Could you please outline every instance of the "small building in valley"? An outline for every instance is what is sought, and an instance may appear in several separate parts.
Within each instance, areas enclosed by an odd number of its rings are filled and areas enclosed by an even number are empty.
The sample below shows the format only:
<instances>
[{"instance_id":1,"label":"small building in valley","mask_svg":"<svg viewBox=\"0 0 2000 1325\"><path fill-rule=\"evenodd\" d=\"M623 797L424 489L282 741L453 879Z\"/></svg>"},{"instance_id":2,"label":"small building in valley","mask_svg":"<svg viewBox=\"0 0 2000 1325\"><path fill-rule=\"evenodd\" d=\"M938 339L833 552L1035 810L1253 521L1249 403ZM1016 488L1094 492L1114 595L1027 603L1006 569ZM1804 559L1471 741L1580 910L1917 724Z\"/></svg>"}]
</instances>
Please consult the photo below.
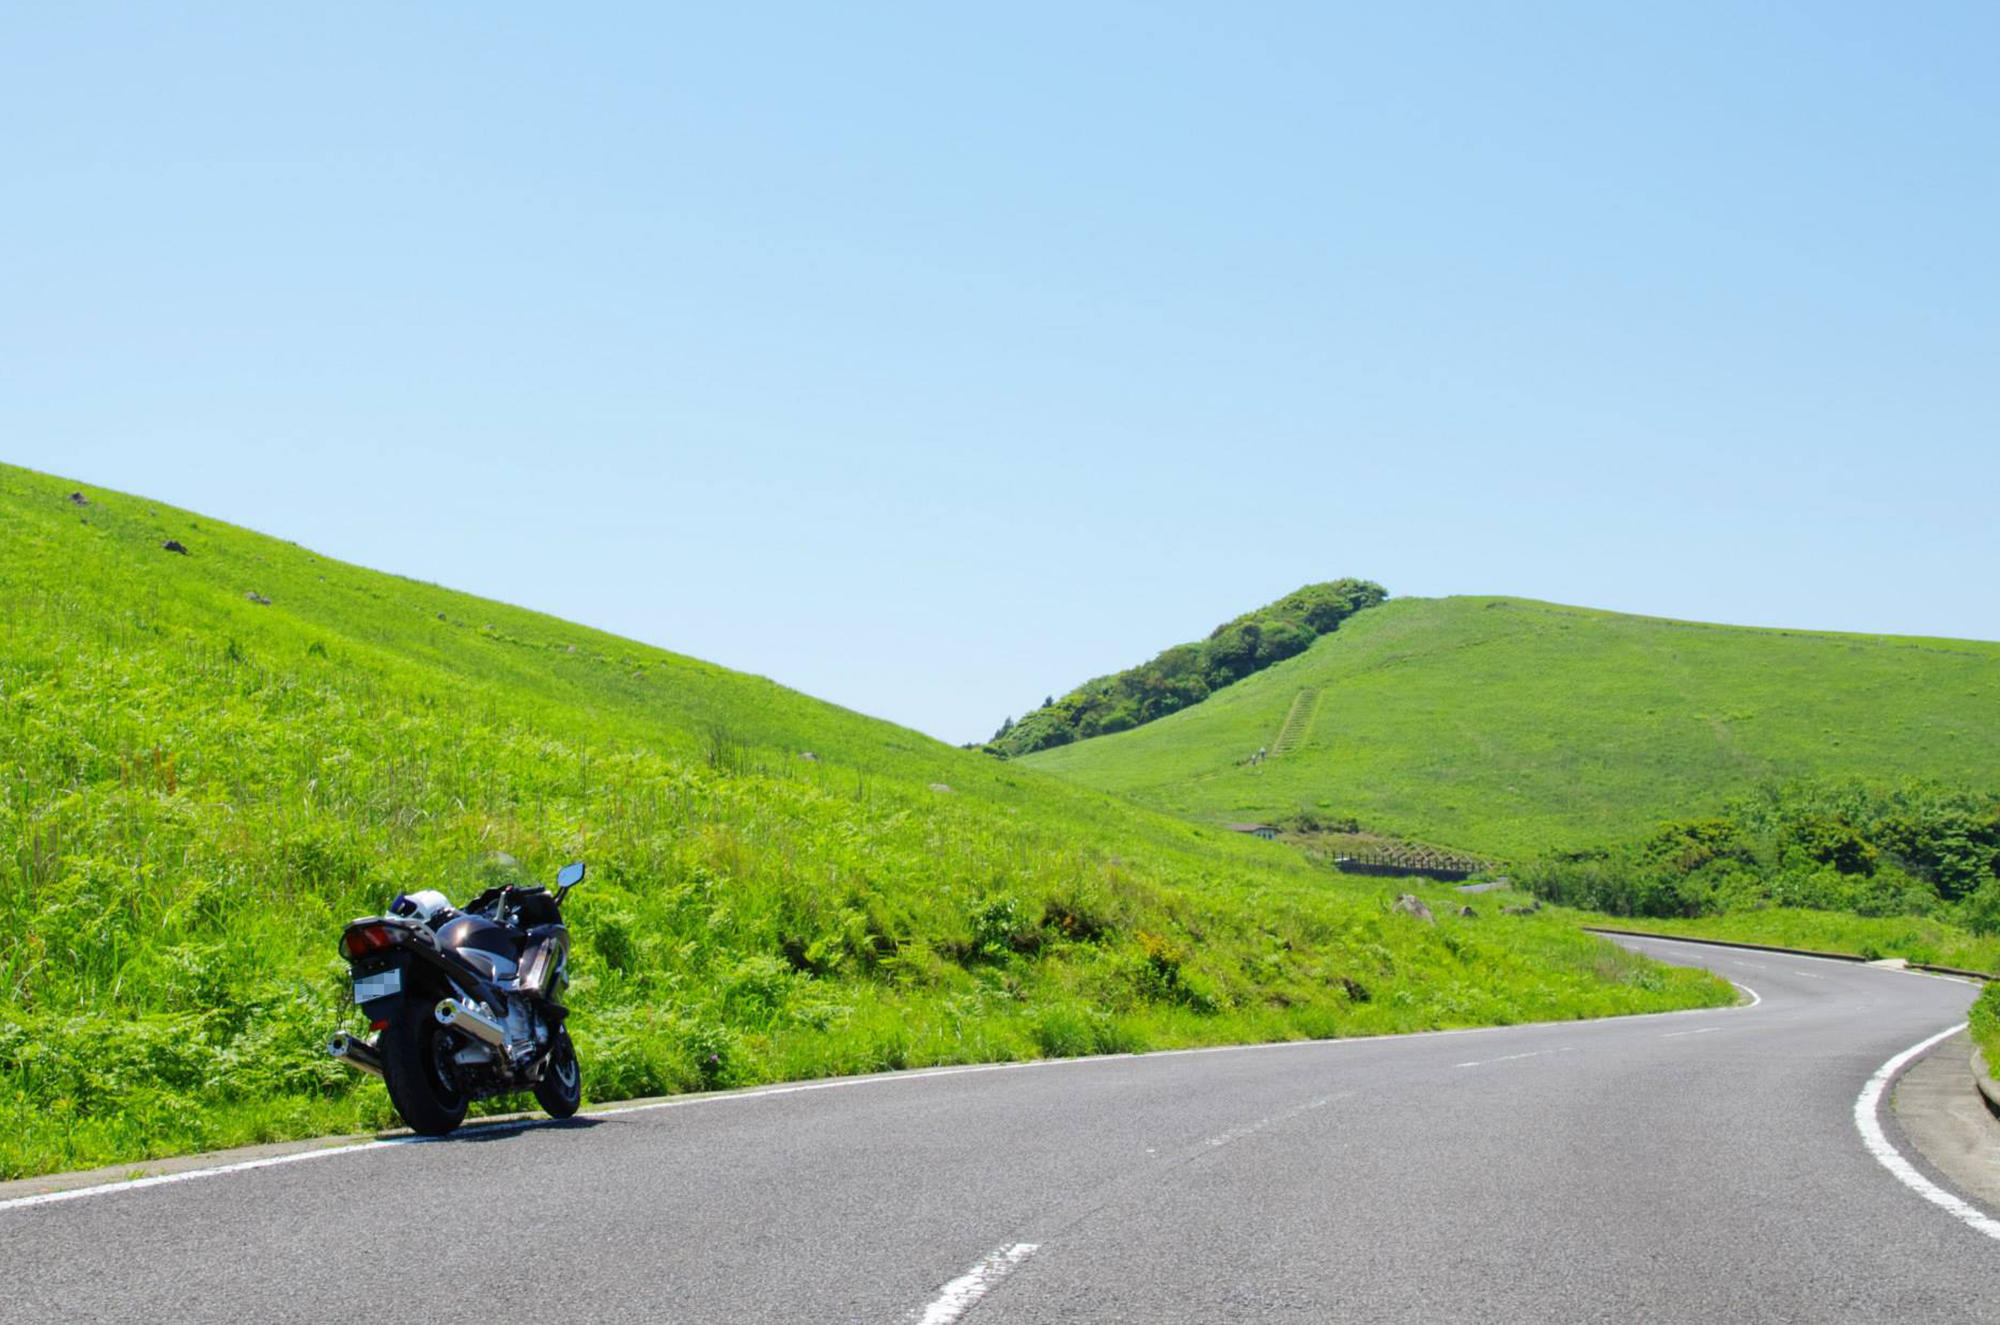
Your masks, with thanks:
<instances>
[{"instance_id":1,"label":"small building in valley","mask_svg":"<svg viewBox=\"0 0 2000 1325\"><path fill-rule=\"evenodd\" d=\"M1277 830L1271 825L1256 823L1232 823L1225 825L1229 831L1247 834L1266 840L1271 840L1275 838Z\"/></svg>"}]
</instances>

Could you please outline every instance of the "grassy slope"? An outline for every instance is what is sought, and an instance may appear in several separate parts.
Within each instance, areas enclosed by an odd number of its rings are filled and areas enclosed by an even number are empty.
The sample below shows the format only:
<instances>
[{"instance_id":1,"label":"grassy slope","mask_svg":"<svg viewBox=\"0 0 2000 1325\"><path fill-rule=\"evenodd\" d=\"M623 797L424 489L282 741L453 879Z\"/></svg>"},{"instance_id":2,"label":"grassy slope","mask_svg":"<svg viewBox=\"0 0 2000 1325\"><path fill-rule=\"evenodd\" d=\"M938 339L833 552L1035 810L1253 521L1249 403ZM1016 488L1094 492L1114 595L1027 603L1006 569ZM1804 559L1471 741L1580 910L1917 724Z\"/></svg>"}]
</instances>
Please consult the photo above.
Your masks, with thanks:
<instances>
[{"instance_id":1,"label":"grassy slope","mask_svg":"<svg viewBox=\"0 0 2000 1325\"><path fill-rule=\"evenodd\" d=\"M1506 598L1399 599L1357 615L1306 652L1147 727L1035 754L1022 763L1205 823L1278 816L1309 806L1358 817L1367 828L1506 857L1626 838L1664 818L1698 814L1765 777L1819 774L1920 775L1985 784L2000 734L2000 644L1752 629L1664 621ZM1252 768L1239 762L1274 739L1295 696L1305 686L1325 686L1311 734L1297 752Z\"/></svg>"},{"instance_id":2,"label":"grassy slope","mask_svg":"<svg viewBox=\"0 0 2000 1325\"><path fill-rule=\"evenodd\" d=\"M574 903L577 1033L596 1099L928 1063L1644 1011L1727 999L1725 986L1630 958L1544 917L1420 924L1387 912L1392 886L1333 883L1285 850L1154 815L1034 770L967 753L749 677L488 601L318 558L300 548L136 498L92 490L89 508L67 504L68 482L0 468L0 1176L388 1122L382 1090L329 1064L318 1049L329 1029L352 1022L333 942L343 919L378 910L399 887L441 886L463 899L486 852L509 851L540 876L571 856L594 868Z\"/></svg>"}]
</instances>

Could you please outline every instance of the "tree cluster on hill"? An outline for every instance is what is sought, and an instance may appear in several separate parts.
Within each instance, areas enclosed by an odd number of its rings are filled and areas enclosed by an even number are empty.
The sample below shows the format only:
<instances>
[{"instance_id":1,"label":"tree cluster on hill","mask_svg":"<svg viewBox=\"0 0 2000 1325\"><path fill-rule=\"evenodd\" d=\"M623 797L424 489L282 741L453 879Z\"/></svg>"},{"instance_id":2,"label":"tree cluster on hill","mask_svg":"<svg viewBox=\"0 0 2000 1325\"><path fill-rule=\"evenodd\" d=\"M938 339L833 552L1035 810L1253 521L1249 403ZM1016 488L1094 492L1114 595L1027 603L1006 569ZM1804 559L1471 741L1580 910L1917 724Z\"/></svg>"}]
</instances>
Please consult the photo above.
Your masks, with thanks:
<instances>
[{"instance_id":1,"label":"tree cluster on hill","mask_svg":"<svg viewBox=\"0 0 2000 1325\"><path fill-rule=\"evenodd\" d=\"M1388 593L1378 584L1352 578L1305 586L1282 599L1216 627L1204 641L1170 647L1145 664L1086 682L1059 699L1051 698L1019 720L1005 721L985 748L1010 757L1135 727L1196 704L1217 690L1302 651L1354 613L1385 601Z\"/></svg>"},{"instance_id":2,"label":"tree cluster on hill","mask_svg":"<svg viewBox=\"0 0 2000 1325\"><path fill-rule=\"evenodd\" d=\"M1548 901L1625 916L1692 917L1781 906L1879 916L1910 915L1949 919L1979 934L2000 934L2000 796L1914 780L1889 789L1852 782L1811 781L1769 785L1728 805L1723 817L1666 823L1650 836L1633 844L1557 854L1517 873L1517 880Z\"/></svg>"}]
</instances>

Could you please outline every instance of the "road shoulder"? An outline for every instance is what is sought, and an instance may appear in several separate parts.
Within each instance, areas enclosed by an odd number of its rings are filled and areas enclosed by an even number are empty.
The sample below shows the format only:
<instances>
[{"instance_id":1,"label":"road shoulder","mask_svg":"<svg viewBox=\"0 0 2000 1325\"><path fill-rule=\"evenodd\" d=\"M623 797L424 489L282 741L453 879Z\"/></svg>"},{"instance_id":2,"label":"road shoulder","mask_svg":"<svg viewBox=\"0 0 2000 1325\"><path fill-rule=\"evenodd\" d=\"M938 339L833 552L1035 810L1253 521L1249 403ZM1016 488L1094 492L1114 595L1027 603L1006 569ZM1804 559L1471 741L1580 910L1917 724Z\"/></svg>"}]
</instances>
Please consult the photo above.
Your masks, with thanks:
<instances>
[{"instance_id":1,"label":"road shoulder","mask_svg":"<svg viewBox=\"0 0 2000 1325\"><path fill-rule=\"evenodd\" d=\"M1896 1084L1890 1102L1899 1128L1926 1164L1960 1193L1989 1211L2000 1215L2000 1124L1973 1083L1968 1036L1962 1031L1941 1042L1906 1071Z\"/></svg>"}]
</instances>

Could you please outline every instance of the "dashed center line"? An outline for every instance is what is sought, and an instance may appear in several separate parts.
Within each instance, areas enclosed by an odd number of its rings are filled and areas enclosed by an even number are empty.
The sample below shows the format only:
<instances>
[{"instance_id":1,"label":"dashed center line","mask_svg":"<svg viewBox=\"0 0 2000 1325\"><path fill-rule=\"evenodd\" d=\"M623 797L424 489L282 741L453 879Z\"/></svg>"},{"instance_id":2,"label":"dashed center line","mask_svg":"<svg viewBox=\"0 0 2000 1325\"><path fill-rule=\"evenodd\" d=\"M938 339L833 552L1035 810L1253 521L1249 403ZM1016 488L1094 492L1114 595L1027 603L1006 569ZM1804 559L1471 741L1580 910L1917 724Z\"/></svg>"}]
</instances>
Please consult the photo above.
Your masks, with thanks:
<instances>
[{"instance_id":1,"label":"dashed center line","mask_svg":"<svg viewBox=\"0 0 2000 1325\"><path fill-rule=\"evenodd\" d=\"M953 1325L1002 1279L1041 1247L1040 1243L1023 1243L1006 1245L981 1260L965 1274L941 1286L935 1299L920 1311L904 1318L919 1325ZM1214 1150L1239 1141L1348 1097L1353 1091L1317 1097L1252 1122L1237 1126L1206 1138L1167 1161L1175 1165L1188 1163ZM1045 1213L1044 1225L1060 1229L1106 1205L1107 1190L1099 1189L1071 1209ZM1153 1181L1151 1174L1133 1175L1137 1181ZM1146 1147L1147 1155L1156 1155L1157 1147Z\"/></svg>"},{"instance_id":2,"label":"dashed center line","mask_svg":"<svg viewBox=\"0 0 2000 1325\"><path fill-rule=\"evenodd\" d=\"M1018 1243L998 1249L981 1260L965 1274L942 1285L936 1298L919 1313L908 1317L919 1325L950 1325L958 1320L1002 1279L1038 1250L1038 1244Z\"/></svg>"},{"instance_id":3,"label":"dashed center line","mask_svg":"<svg viewBox=\"0 0 2000 1325\"><path fill-rule=\"evenodd\" d=\"M1332 1097L1319 1097L1303 1104L1248 1124L1233 1128L1205 1140L1202 1145L1209 1148L1220 1147L1245 1138L1272 1126L1325 1106Z\"/></svg>"},{"instance_id":4,"label":"dashed center line","mask_svg":"<svg viewBox=\"0 0 2000 1325\"><path fill-rule=\"evenodd\" d=\"M1574 1046L1562 1046L1557 1048L1506 1055L1490 1059L1466 1061L1454 1065L1459 1068L1469 1068L1504 1062L1573 1051Z\"/></svg>"},{"instance_id":5,"label":"dashed center line","mask_svg":"<svg viewBox=\"0 0 2000 1325\"><path fill-rule=\"evenodd\" d=\"M1660 1038L1674 1038L1711 1033L1721 1029L1720 1027L1705 1027L1692 1030L1667 1033Z\"/></svg>"}]
</instances>

